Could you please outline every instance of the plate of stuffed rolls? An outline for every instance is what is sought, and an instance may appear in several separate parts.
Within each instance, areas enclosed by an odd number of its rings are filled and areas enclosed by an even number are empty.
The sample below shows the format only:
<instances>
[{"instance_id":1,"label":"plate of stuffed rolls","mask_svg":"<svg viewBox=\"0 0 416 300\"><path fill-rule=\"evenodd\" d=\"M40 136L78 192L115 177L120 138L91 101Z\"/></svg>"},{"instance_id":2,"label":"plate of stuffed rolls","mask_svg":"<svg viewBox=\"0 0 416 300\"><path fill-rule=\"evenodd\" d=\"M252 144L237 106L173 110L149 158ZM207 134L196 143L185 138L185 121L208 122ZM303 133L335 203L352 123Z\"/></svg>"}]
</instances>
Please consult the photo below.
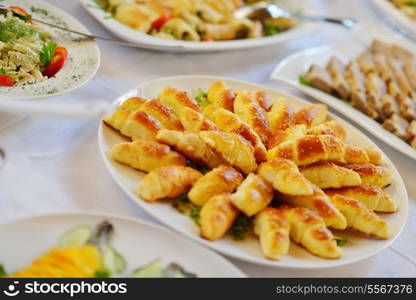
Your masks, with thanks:
<instances>
[{"instance_id":1,"label":"plate of stuffed rolls","mask_svg":"<svg viewBox=\"0 0 416 300\"><path fill-rule=\"evenodd\" d=\"M382 39L372 39L367 37L361 41L357 40L304 50L290 55L279 64L271 75L272 79L286 83L295 87L310 96L315 98L333 108L358 124L375 136L395 149L411 158L416 159L416 58L414 45L404 39L397 40L393 42Z\"/></svg>"},{"instance_id":2,"label":"plate of stuffed rolls","mask_svg":"<svg viewBox=\"0 0 416 300\"><path fill-rule=\"evenodd\" d=\"M299 22L293 19L284 18L270 19L261 21L235 17L234 13L239 9L260 1L240 0L226 0L222 1L204 0L200 1L190 0L169 0L161 1L151 0L141 1L119 0L80 0L83 7L100 23L108 30L123 39L133 43L164 46L182 46L174 51L188 51L197 52L235 50L269 45L288 41L311 33L319 27L316 23L306 22ZM297 12L304 11L310 13L315 10L312 2L299 0L293 1L279 0L287 9ZM165 51L172 51L172 48L167 47Z\"/></svg>"},{"instance_id":3,"label":"plate of stuffed rolls","mask_svg":"<svg viewBox=\"0 0 416 300\"><path fill-rule=\"evenodd\" d=\"M309 269L333 267L353 263L367 258L385 249L397 238L406 222L408 207L407 193L400 175L388 157L362 133L346 122L328 112L328 108L322 104L314 104L267 87L225 78L201 76L182 76L166 78L146 83L119 97L109 108L101 123L98 135L100 151L105 164L113 178L131 200L165 225L193 239L226 255L257 264L280 267Z\"/></svg>"}]
</instances>

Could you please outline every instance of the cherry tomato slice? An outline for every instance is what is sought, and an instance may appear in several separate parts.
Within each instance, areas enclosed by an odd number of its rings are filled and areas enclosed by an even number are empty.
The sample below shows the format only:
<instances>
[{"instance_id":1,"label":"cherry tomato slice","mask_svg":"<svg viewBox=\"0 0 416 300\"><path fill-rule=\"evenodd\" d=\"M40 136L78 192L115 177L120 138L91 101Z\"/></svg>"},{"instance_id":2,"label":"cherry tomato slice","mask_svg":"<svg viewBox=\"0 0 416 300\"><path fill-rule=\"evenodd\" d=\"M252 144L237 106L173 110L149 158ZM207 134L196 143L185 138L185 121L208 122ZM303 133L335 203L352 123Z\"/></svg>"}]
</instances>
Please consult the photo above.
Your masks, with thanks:
<instances>
[{"instance_id":1,"label":"cherry tomato slice","mask_svg":"<svg viewBox=\"0 0 416 300\"><path fill-rule=\"evenodd\" d=\"M8 75L0 75L0 86L5 86L9 87L14 86L14 78Z\"/></svg>"},{"instance_id":2,"label":"cherry tomato slice","mask_svg":"<svg viewBox=\"0 0 416 300\"><path fill-rule=\"evenodd\" d=\"M10 7L9 8L9 9L18 14L22 16L27 17L29 16L29 13L24 9L20 7L16 6L12 6ZM26 21L29 23L31 24L34 22L30 19Z\"/></svg>"},{"instance_id":3,"label":"cherry tomato slice","mask_svg":"<svg viewBox=\"0 0 416 300\"><path fill-rule=\"evenodd\" d=\"M50 78L56 75L62 68L63 67L68 56L68 52L66 48L62 47L57 47L54 52L54 56L51 63L43 70L42 74L47 77Z\"/></svg>"},{"instance_id":4,"label":"cherry tomato slice","mask_svg":"<svg viewBox=\"0 0 416 300\"><path fill-rule=\"evenodd\" d=\"M167 14L161 16L152 23L152 27L157 30L161 30L159 29L167 22L171 19L171 16Z\"/></svg>"}]
</instances>

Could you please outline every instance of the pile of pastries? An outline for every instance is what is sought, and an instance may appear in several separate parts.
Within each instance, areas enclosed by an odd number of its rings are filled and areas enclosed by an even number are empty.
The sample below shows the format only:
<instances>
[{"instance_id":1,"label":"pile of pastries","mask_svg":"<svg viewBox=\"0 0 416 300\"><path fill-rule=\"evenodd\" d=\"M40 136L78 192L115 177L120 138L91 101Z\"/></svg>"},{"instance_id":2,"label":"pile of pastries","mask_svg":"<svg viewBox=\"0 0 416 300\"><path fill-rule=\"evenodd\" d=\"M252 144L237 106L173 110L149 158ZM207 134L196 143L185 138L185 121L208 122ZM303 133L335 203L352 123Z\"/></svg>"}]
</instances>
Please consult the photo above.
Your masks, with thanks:
<instances>
[{"instance_id":1,"label":"pile of pastries","mask_svg":"<svg viewBox=\"0 0 416 300\"><path fill-rule=\"evenodd\" d=\"M253 38L276 34L289 29L295 25L295 20L284 18L271 19L264 22L254 21L247 18L235 18L233 14L236 10L246 5L251 2L258 2L258 0L224 0L220 1L214 0L102 0L97 0L106 11L111 13L117 21L133 29L159 38L192 41L210 41L229 40Z\"/></svg>"},{"instance_id":2,"label":"pile of pastries","mask_svg":"<svg viewBox=\"0 0 416 300\"><path fill-rule=\"evenodd\" d=\"M186 194L190 202L200 208L200 233L203 238L210 240L220 239L229 231L237 217L241 214L251 218L264 255L267 259L278 260L289 251L290 239L301 245L311 253L324 258L339 258L343 253L330 229L344 230L348 228L361 233L365 238L389 239L389 224L374 212L392 213L397 210L396 202L382 189L390 184L392 175L390 170L382 166L382 154L377 150L346 143L346 131L337 121L328 119L326 105L313 104L296 111L292 106L289 99L282 98L274 99L266 92L233 91L223 82L219 81L212 84L202 98L199 90L198 97L168 86L154 99L149 100L138 97L127 98L104 122L124 136L133 140L114 145L109 155L113 160L147 173L142 179L137 190L139 198L149 202L165 199L173 199ZM203 166L207 172L201 172L199 168L190 166Z\"/></svg>"},{"instance_id":3,"label":"pile of pastries","mask_svg":"<svg viewBox=\"0 0 416 300\"><path fill-rule=\"evenodd\" d=\"M416 148L416 57L409 51L395 44L387 44L375 39L370 47L353 60L344 65L341 60L335 57L331 57L325 68L313 64L305 76L307 83L326 93L334 95L350 102L353 106L380 123L386 129Z\"/></svg>"},{"instance_id":4,"label":"pile of pastries","mask_svg":"<svg viewBox=\"0 0 416 300\"><path fill-rule=\"evenodd\" d=\"M401 11L406 15L414 20L416 20L416 1L414 0L387 0L389 1L394 5Z\"/></svg>"}]
</instances>

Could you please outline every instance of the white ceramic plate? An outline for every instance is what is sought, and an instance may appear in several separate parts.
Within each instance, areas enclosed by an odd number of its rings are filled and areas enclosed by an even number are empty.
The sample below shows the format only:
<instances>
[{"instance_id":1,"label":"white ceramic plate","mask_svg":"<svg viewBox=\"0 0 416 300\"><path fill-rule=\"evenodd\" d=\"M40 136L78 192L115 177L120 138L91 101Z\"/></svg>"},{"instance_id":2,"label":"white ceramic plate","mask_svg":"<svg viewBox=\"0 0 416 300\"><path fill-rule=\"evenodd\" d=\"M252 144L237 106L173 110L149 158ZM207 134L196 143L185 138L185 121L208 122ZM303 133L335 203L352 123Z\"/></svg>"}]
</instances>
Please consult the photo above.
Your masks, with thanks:
<instances>
[{"instance_id":1,"label":"white ceramic plate","mask_svg":"<svg viewBox=\"0 0 416 300\"><path fill-rule=\"evenodd\" d=\"M157 38L134 30L112 18L109 14L97 7L94 0L80 0L85 9L100 23L108 30L123 39L130 42L143 43L151 45L180 45L185 48L177 51L200 52L235 50L258 47L275 44L298 38L302 36L310 34L320 27L315 23L302 22L293 28L285 32L273 36L251 39L227 41L208 42L197 42L181 41ZM300 10L309 13L314 13L315 10L311 0L282 0L288 7L297 11ZM166 51L170 51L168 48Z\"/></svg>"},{"instance_id":2,"label":"white ceramic plate","mask_svg":"<svg viewBox=\"0 0 416 300\"><path fill-rule=\"evenodd\" d=\"M62 70L59 71L56 76L43 82L32 85L9 87L0 87L0 98L10 99L13 98L43 98L67 93L82 86L97 73L100 63L100 53L97 45L94 41L88 40L79 41L80 36L71 34L45 25L41 26L53 34L57 41L58 45L65 47L69 53L69 57ZM86 28L73 17L60 9L46 2L39 0L5 0L0 3L6 6L19 6L23 8L36 19L42 20L49 23L65 27L85 33L90 33Z\"/></svg>"},{"instance_id":3,"label":"white ceramic plate","mask_svg":"<svg viewBox=\"0 0 416 300\"><path fill-rule=\"evenodd\" d=\"M410 34L416 37L416 21L413 20L397 8L393 4L386 0L372 0L375 6L376 6L386 15L393 20L386 20L389 25L392 26L402 28L406 30Z\"/></svg>"},{"instance_id":4,"label":"white ceramic plate","mask_svg":"<svg viewBox=\"0 0 416 300\"><path fill-rule=\"evenodd\" d=\"M140 220L104 214L69 213L71 214L53 214L22 219L0 226L0 237L3 245L0 249L0 263L4 265L9 273L15 271L28 265L36 258L56 246L60 236L68 230L75 226L84 224L94 226L106 220L113 224L115 231L111 245L124 256L127 262L127 274L133 270L148 263L160 257L164 266L174 262L179 264L186 270L195 274L199 277L246 277L243 273L221 256L177 234L155 225Z\"/></svg>"},{"instance_id":5,"label":"white ceramic plate","mask_svg":"<svg viewBox=\"0 0 416 300\"><path fill-rule=\"evenodd\" d=\"M117 183L128 196L148 213L163 223L191 238L222 253L245 261L268 266L305 269L315 269L339 266L356 262L374 255L384 249L394 241L401 231L406 222L408 207L407 193L401 178L391 161L384 155L383 164L393 171L393 181L387 191L398 203L399 208L398 213L382 216L391 225L392 238L387 241L358 238L350 234L342 233L343 236L348 236L350 240L347 245L343 247L344 253L341 259L335 260L326 260L312 255L292 242L289 255L283 257L281 261L277 262L265 259L262 254L258 241L254 238L249 238L243 242L237 242L227 237L214 242L207 241L199 237L199 229L188 217L181 214L169 204L163 203L148 203L136 197L136 190L144 173L140 172L111 160L108 155L113 145L127 140L107 126L101 123L98 134L100 150L106 166ZM235 90L242 90L253 91L264 90L270 93L274 98L284 96L289 98L296 110L311 103L304 100L287 95L266 87L240 81L217 77L195 76L180 76L167 78L147 83L123 95L111 105L105 117L109 117L124 99L133 96L140 96L146 98L153 98L167 85L191 92L196 88L208 89L209 85L215 81L222 80ZM366 147L377 147L374 143L353 127L344 121L332 115L330 116L339 121L346 129L348 133L348 141Z\"/></svg>"},{"instance_id":6,"label":"white ceramic plate","mask_svg":"<svg viewBox=\"0 0 416 300\"><path fill-rule=\"evenodd\" d=\"M331 56L337 56L345 63L354 58L363 51L366 47L365 43L351 39L349 41L327 46L312 48L300 51L289 56L281 61L271 75L271 79L284 82L299 89L306 94L315 98L331 107L355 122L367 130L375 136L395 149L411 158L416 159L416 151L408 144L393 134L386 130L377 122L358 110L349 105L348 103L314 88L299 83L299 76L305 74L311 65L314 64L325 66ZM407 49L414 49L414 47L402 40L401 43L406 44Z\"/></svg>"}]
</instances>

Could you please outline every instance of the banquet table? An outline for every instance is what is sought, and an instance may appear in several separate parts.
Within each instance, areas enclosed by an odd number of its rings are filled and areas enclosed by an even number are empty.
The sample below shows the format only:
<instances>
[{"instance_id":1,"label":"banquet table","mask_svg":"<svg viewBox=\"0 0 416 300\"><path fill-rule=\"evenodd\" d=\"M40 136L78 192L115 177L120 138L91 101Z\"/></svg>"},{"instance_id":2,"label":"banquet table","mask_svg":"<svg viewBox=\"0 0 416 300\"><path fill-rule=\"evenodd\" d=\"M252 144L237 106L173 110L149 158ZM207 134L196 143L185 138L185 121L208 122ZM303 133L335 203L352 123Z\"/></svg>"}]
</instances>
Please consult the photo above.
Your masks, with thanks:
<instances>
[{"instance_id":1,"label":"banquet table","mask_svg":"<svg viewBox=\"0 0 416 300\"><path fill-rule=\"evenodd\" d=\"M18 115L0 112L0 146L6 152L6 164L0 171L0 224L23 217L48 213L77 211L111 213L139 218L158 223L130 200L115 183L105 168L99 153L97 138L98 118L92 120L43 116ZM269 76L279 61L289 54L302 49L336 42L348 38L348 32L338 26L324 25L317 34L274 46L238 51L206 53L164 53L125 47L98 41L102 57L102 64L96 76L82 88L66 95L55 97L53 101L67 103L81 101L89 102L100 101L112 102L120 94L144 82L167 76L197 74L224 76L263 84L314 101L308 97L287 86L269 80ZM405 183L409 197L409 217L404 231L389 248L371 258L352 265L322 270L295 270L260 266L230 258L233 263L250 277L416 277L416 187L415 180L416 162L398 152L357 125L353 124L376 143L391 159L399 171ZM383 27L387 19L367 0L313 0L320 13L332 16L357 18L365 26L376 28ZM77 0L48 0L77 18L93 33L108 36L112 36L84 10Z\"/></svg>"}]
</instances>

